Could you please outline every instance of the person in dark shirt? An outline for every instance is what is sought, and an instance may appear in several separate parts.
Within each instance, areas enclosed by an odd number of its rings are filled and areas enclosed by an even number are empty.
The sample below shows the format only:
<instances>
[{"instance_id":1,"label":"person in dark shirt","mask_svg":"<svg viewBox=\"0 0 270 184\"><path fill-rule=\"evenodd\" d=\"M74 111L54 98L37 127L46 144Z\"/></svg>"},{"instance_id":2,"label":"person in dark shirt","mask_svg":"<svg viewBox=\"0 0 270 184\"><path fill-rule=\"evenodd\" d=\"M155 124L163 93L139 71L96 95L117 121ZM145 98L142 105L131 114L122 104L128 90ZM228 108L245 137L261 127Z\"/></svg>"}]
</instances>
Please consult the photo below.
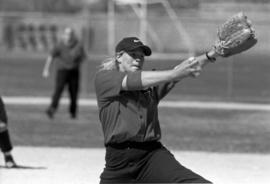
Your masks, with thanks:
<instances>
[{"instance_id":1,"label":"person in dark shirt","mask_svg":"<svg viewBox=\"0 0 270 184\"><path fill-rule=\"evenodd\" d=\"M72 119L77 117L78 105L77 105L79 89L80 77L80 66L86 55L85 54L84 49L81 42L80 42L75 34L74 30L70 28L66 28L59 43L54 47L51 53L47 59L43 71L43 77L47 78L50 74L49 70L52 62L55 61L56 69L57 73L56 74L55 88L50 105L46 112L49 117L53 118L58 106L60 98L65 87L67 85L70 99L69 111Z\"/></svg>"},{"instance_id":2,"label":"person in dark shirt","mask_svg":"<svg viewBox=\"0 0 270 184\"><path fill-rule=\"evenodd\" d=\"M95 87L99 112L99 118L101 122L104 135L104 142L106 150L106 154L105 158L106 162L105 167L100 177L100 183L194 183L211 183L211 182L180 164L169 150L160 142L161 138L161 130L158 115L158 105L161 99L165 97L178 82L186 78L199 76L202 69L206 64L215 60L217 56L213 50L197 57L191 57L185 60L171 70L155 71L142 71L145 56L150 56L152 51L149 46L145 45L136 37L124 37L117 45L115 51L115 56L104 61L101 66L95 77Z\"/></svg>"},{"instance_id":3,"label":"person in dark shirt","mask_svg":"<svg viewBox=\"0 0 270 184\"><path fill-rule=\"evenodd\" d=\"M8 121L7 114L5 108L5 106L1 97L0 98L0 148L4 156L5 164L7 168L16 168L17 166L17 165L14 160L11 152L12 152L13 147L11 142L8 127Z\"/></svg>"}]
</instances>

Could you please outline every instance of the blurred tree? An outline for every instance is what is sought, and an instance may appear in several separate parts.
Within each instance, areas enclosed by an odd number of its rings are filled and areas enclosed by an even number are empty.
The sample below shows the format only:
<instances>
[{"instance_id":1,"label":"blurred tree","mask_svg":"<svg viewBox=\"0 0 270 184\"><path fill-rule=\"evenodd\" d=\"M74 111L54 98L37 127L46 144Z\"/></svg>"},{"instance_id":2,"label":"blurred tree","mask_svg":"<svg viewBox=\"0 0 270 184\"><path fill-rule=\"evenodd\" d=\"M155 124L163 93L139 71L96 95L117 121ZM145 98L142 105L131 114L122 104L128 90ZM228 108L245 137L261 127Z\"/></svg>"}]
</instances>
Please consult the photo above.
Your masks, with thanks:
<instances>
[{"instance_id":1,"label":"blurred tree","mask_svg":"<svg viewBox=\"0 0 270 184\"><path fill-rule=\"evenodd\" d=\"M82 3L77 3L76 4L74 0L0 0L0 11L29 11L48 12L61 12L72 13L80 11L82 7Z\"/></svg>"},{"instance_id":2,"label":"blurred tree","mask_svg":"<svg viewBox=\"0 0 270 184\"><path fill-rule=\"evenodd\" d=\"M5 26L4 24L3 31L3 39L4 43L9 50L10 48L10 50L14 48L14 30L12 25L10 24L6 24Z\"/></svg>"}]
</instances>

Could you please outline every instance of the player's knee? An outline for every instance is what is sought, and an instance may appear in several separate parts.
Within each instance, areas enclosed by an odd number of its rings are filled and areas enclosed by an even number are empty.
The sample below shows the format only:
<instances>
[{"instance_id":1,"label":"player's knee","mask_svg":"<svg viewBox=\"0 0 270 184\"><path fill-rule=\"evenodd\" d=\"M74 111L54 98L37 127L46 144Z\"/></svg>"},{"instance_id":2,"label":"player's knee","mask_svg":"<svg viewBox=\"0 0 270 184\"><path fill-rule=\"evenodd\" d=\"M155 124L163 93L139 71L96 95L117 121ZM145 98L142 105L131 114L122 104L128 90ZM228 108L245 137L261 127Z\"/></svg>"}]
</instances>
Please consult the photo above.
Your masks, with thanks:
<instances>
[{"instance_id":1,"label":"player's knee","mask_svg":"<svg viewBox=\"0 0 270 184\"><path fill-rule=\"evenodd\" d=\"M6 131L7 129L7 124L2 122L0 122L0 133Z\"/></svg>"}]
</instances>

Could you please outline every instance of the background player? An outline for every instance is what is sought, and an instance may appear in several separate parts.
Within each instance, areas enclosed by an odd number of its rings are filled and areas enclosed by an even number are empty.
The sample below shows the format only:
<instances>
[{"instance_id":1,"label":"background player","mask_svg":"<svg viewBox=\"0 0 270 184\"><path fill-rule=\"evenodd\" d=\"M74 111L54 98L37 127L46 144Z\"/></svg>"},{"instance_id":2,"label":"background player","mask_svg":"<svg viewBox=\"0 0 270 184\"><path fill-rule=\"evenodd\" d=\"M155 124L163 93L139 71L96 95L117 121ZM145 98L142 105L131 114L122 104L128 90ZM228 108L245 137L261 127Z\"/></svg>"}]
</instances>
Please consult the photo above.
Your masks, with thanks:
<instances>
[{"instance_id":1,"label":"background player","mask_svg":"<svg viewBox=\"0 0 270 184\"><path fill-rule=\"evenodd\" d=\"M59 42L54 48L51 52L45 63L43 71L43 77L47 78L49 76L50 72L49 72L52 61L55 61L56 65L56 74L55 87L50 106L49 107L46 112L49 117L53 118L58 106L60 98L66 85L68 89L70 100L69 113L70 111L71 118L76 118L78 109L77 104L79 88L80 78L80 66L82 62L85 58L85 53L82 45L78 38L75 34L74 30L70 28L66 28Z\"/></svg>"},{"instance_id":2,"label":"background player","mask_svg":"<svg viewBox=\"0 0 270 184\"><path fill-rule=\"evenodd\" d=\"M10 138L7 124L8 122L8 120L4 104L1 97L0 98L0 146L1 150L3 153L6 167L11 168L16 168L17 166L17 165L14 160L11 152L13 147L12 148L12 144Z\"/></svg>"}]
</instances>

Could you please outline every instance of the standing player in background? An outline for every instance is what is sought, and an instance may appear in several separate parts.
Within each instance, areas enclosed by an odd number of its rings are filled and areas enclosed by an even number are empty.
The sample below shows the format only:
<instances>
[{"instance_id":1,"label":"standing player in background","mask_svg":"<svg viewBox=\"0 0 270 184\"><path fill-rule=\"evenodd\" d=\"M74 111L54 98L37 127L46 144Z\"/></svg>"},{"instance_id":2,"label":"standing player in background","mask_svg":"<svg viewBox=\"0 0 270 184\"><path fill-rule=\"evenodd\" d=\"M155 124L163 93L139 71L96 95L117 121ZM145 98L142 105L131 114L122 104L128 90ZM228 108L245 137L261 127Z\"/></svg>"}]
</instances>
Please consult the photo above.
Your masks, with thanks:
<instances>
[{"instance_id":1,"label":"standing player in background","mask_svg":"<svg viewBox=\"0 0 270 184\"><path fill-rule=\"evenodd\" d=\"M82 44L77 37L74 30L70 28L66 28L58 44L54 47L46 61L43 71L43 77L47 78L50 73L50 67L53 61L55 61L56 67L56 72L57 70L56 76L55 87L50 106L49 107L46 112L49 118L53 118L56 111L58 107L59 101L63 91L67 85L70 99L70 104L69 109L70 115L73 119L77 117L78 105L77 105L79 89L80 77L80 66L82 62L85 58L85 53Z\"/></svg>"},{"instance_id":2,"label":"standing player in background","mask_svg":"<svg viewBox=\"0 0 270 184\"><path fill-rule=\"evenodd\" d=\"M12 144L10 138L7 124L8 122L8 120L4 104L1 97L0 98L0 148L3 153L6 167L9 168L16 168L17 166L17 164L15 162L11 153L12 148Z\"/></svg>"}]
</instances>

